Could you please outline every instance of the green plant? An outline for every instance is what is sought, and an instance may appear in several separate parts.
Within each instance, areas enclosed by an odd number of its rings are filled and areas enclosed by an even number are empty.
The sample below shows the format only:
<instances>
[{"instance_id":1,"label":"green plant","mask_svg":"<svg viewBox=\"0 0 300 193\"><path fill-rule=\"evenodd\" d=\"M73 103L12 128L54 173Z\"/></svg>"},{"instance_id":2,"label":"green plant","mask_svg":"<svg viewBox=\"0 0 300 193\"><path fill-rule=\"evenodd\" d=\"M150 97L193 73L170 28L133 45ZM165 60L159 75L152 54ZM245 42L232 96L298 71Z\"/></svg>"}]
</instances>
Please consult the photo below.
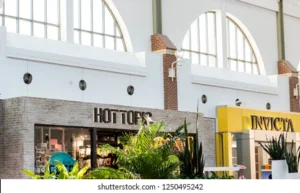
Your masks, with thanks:
<instances>
[{"instance_id":1,"label":"green plant","mask_svg":"<svg viewBox=\"0 0 300 193\"><path fill-rule=\"evenodd\" d=\"M205 164L202 146L202 143L199 144L198 131L198 121L199 117L198 108L199 105L197 105L196 124L196 133L195 140L189 140L189 136L186 119L184 121L183 127L179 128L184 130L184 134L182 139L184 148L182 152L179 152L179 156L181 163L180 172L182 177L189 178L203 178L204 174L204 168ZM195 154L195 159L194 157Z\"/></svg>"},{"instance_id":2,"label":"green plant","mask_svg":"<svg viewBox=\"0 0 300 193\"><path fill-rule=\"evenodd\" d=\"M285 138L283 134L280 134L279 138L272 137L272 139L270 140L267 139L267 143L265 144L259 142L260 146L268 153L272 160L285 160L286 152L286 142Z\"/></svg>"},{"instance_id":3,"label":"green plant","mask_svg":"<svg viewBox=\"0 0 300 193\"><path fill-rule=\"evenodd\" d=\"M30 170L24 169L23 171L25 174L33 179L55 179L55 177L56 177L54 173L50 173L49 167L50 163L49 161L48 161L45 168L45 172L43 176L39 175L35 175L34 172L33 172Z\"/></svg>"},{"instance_id":4,"label":"green plant","mask_svg":"<svg viewBox=\"0 0 300 193\"><path fill-rule=\"evenodd\" d=\"M37 175L35 175L32 171L28 170L23 170L24 173L28 176L34 179L83 179L89 169L89 167L85 167L80 170L79 171L78 162L77 163L76 161L71 172L68 172L68 171L64 165L60 162L59 161L55 161L55 165L57 169L57 172L54 172L50 173L49 166L49 161L48 161L45 168L45 173L43 176Z\"/></svg>"},{"instance_id":5,"label":"green plant","mask_svg":"<svg viewBox=\"0 0 300 193\"><path fill-rule=\"evenodd\" d=\"M299 164L300 162L300 145L297 152L298 154L298 159L297 160Z\"/></svg>"},{"instance_id":6,"label":"green plant","mask_svg":"<svg viewBox=\"0 0 300 193\"><path fill-rule=\"evenodd\" d=\"M234 176L231 176L226 173L223 175L219 176L215 173L217 172L212 172L212 175L208 177L209 176L205 176L204 179L234 179Z\"/></svg>"},{"instance_id":7,"label":"green plant","mask_svg":"<svg viewBox=\"0 0 300 193\"><path fill-rule=\"evenodd\" d=\"M105 145L100 151L109 151L114 154L116 154L118 158L117 163L119 167L124 169L128 173L132 174L138 178L143 179L163 179L174 178L174 172L178 169L180 162L177 156L173 152L173 139L167 138L166 134L163 132L164 128L164 124L162 122L158 122L148 125L147 125L140 121L140 126L139 130L137 134L128 134L124 136L121 140L122 145L123 149L115 148L109 145ZM96 175L95 178L104 176ZM112 173L112 170L108 171ZM116 177L122 177L121 175Z\"/></svg>"},{"instance_id":8,"label":"green plant","mask_svg":"<svg viewBox=\"0 0 300 193\"><path fill-rule=\"evenodd\" d=\"M118 170L108 167L99 167L101 168L97 168L90 173L90 174L86 176L86 179L138 179L138 176L135 175L122 168L119 168Z\"/></svg>"},{"instance_id":9,"label":"green plant","mask_svg":"<svg viewBox=\"0 0 300 193\"><path fill-rule=\"evenodd\" d=\"M288 166L289 173L298 173L299 161L299 156L297 161L297 155L294 155L293 151L295 143L293 142L295 141L292 141L292 145L290 151L286 150L285 157L286 157L286 161ZM299 149L298 150L299 152Z\"/></svg>"}]
</instances>

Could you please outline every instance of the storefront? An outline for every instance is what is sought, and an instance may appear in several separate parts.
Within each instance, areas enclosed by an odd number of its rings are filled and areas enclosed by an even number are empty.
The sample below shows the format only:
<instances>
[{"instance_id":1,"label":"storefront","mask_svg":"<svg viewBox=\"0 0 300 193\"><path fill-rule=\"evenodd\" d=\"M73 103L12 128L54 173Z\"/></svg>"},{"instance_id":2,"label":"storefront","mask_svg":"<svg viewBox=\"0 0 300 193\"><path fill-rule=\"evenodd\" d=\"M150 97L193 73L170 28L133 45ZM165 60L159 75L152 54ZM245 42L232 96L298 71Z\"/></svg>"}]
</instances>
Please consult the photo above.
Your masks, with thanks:
<instances>
[{"instance_id":1,"label":"storefront","mask_svg":"<svg viewBox=\"0 0 300 193\"><path fill-rule=\"evenodd\" d=\"M162 121L166 124L165 131L172 132L183 123L185 116L189 124L189 131L191 134L195 133L195 122L196 114L187 112L141 108L93 103L78 102L48 99L25 97L0 100L0 178L4 179L9 178L24 178L22 170L27 169L33 170L37 173L42 173L46 162L50 157L59 152L64 152L70 155L73 159L78 161L81 167L86 165L94 167L113 165L113 158L109 155L97 154L98 147L104 144L110 144L116 147L120 145L120 136L127 132L136 132L138 128L138 117L148 115L154 121ZM214 143L215 133L214 120L205 119L201 114L198 122L199 135L202 142L207 165L210 166L215 166L215 148Z\"/></svg>"},{"instance_id":2,"label":"storefront","mask_svg":"<svg viewBox=\"0 0 300 193\"><path fill-rule=\"evenodd\" d=\"M289 150L293 141L295 144L292 151L296 151L300 145L300 114L294 113L289 113L248 109L238 107L222 106L217 109L217 116L218 131L216 135L216 162L217 166L231 166L235 164L240 165L245 165L247 169L242 171L246 178L253 179L261 179L271 172L271 168L268 167L270 160L268 155L260 146L258 142L265 142L273 137L278 137L282 132L286 133L288 146Z\"/></svg>"}]
</instances>

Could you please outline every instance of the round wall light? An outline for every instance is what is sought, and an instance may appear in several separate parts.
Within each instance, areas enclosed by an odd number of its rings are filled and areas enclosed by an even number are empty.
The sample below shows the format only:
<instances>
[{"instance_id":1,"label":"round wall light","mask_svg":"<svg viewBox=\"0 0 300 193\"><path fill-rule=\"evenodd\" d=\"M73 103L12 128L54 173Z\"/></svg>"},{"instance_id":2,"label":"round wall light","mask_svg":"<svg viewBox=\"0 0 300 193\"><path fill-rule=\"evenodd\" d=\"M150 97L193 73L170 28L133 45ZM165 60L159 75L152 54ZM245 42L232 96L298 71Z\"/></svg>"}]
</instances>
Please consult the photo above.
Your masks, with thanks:
<instances>
[{"instance_id":1,"label":"round wall light","mask_svg":"<svg viewBox=\"0 0 300 193\"><path fill-rule=\"evenodd\" d=\"M207 96L206 95L202 95L202 98L201 99L203 104L206 104L207 102Z\"/></svg>"},{"instance_id":2,"label":"round wall light","mask_svg":"<svg viewBox=\"0 0 300 193\"><path fill-rule=\"evenodd\" d=\"M29 73L25 73L23 77L23 80L25 84L29 84L32 82L32 78L33 79L31 74Z\"/></svg>"},{"instance_id":3,"label":"round wall light","mask_svg":"<svg viewBox=\"0 0 300 193\"><path fill-rule=\"evenodd\" d=\"M134 87L131 85L127 87L127 92L130 96L134 94Z\"/></svg>"},{"instance_id":4,"label":"round wall light","mask_svg":"<svg viewBox=\"0 0 300 193\"><path fill-rule=\"evenodd\" d=\"M238 106L241 106L242 102L241 103L240 99L236 99L235 103L237 107Z\"/></svg>"},{"instance_id":5,"label":"round wall light","mask_svg":"<svg viewBox=\"0 0 300 193\"><path fill-rule=\"evenodd\" d=\"M271 104L269 103L266 104L266 109L269 110L271 109Z\"/></svg>"},{"instance_id":6,"label":"round wall light","mask_svg":"<svg viewBox=\"0 0 300 193\"><path fill-rule=\"evenodd\" d=\"M87 84L84 80L80 80L79 84L79 88L83 91L86 90L87 86Z\"/></svg>"}]
</instances>

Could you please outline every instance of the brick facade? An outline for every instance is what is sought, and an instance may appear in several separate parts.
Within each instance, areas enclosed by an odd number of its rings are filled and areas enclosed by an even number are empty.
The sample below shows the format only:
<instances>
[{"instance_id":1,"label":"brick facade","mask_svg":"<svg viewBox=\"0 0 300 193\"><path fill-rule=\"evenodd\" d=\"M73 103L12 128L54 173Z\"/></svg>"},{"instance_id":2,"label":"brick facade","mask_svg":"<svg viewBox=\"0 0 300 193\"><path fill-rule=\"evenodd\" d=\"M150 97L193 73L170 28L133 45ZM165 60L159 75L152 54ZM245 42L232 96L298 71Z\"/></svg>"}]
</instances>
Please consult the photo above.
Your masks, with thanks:
<instances>
[{"instance_id":1,"label":"brick facade","mask_svg":"<svg viewBox=\"0 0 300 193\"><path fill-rule=\"evenodd\" d=\"M299 82L298 73L298 71L287 61L286 61L283 60L278 62L278 74L289 76L289 81L290 107L290 111L293 112L300 112L300 101L298 97L298 100L296 96L294 96L294 89Z\"/></svg>"},{"instance_id":2,"label":"brick facade","mask_svg":"<svg viewBox=\"0 0 300 193\"><path fill-rule=\"evenodd\" d=\"M25 177L22 171L24 168L34 170L34 129L35 125L63 126L85 128L99 128L131 130L137 129L137 126L125 125L119 122L115 124L94 123L93 119L93 112L94 108L104 108L150 112L153 114L152 120L157 121L164 121L167 125L166 131L170 131L174 130L183 123L183 119L186 117L189 124L189 133L195 133L195 113L182 112L178 111L149 109L111 105L100 104L69 101L24 97L0 101L0 110L0 119L2 116L2 123L0 135L1 139L1 150L0 164L1 178L5 179L9 178L16 179ZM215 141L214 139L215 133L214 121L204 119L201 114L198 122L200 142L202 140L206 159L207 166L215 166Z\"/></svg>"},{"instance_id":3,"label":"brick facade","mask_svg":"<svg viewBox=\"0 0 300 193\"><path fill-rule=\"evenodd\" d=\"M3 166L3 160L4 156L2 155L4 155L3 148L3 143L4 137L3 139L4 135L3 137L4 131L4 113L3 100L0 100L0 174L0 179L2 179L3 167L2 168L1 166Z\"/></svg>"},{"instance_id":4,"label":"brick facade","mask_svg":"<svg viewBox=\"0 0 300 193\"><path fill-rule=\"evenodd\" d=\"M169 68L171 67L172 63L176 61L177 60L174 54L176 50L176 48L166 35L157 34L151 36L151 40L152 50L153 52L157 52L163 54L163 63L164 95L164 105L165 109L170 110L178 110L178 99L177 82L177 78L173 79L169 78ZM177 71L176 66L178 65L174 65L175 72Z\"/></svg>"}]
</instances>

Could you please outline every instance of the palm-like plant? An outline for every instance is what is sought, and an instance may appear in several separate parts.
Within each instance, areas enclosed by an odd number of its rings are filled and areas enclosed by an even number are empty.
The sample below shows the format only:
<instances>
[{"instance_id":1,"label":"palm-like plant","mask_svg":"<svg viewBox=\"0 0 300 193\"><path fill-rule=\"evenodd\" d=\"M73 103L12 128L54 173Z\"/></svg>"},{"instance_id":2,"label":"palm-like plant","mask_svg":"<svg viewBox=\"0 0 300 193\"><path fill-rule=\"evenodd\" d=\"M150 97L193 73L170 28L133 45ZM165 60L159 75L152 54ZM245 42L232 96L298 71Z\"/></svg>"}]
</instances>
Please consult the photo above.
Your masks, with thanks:
<instances>
[{"instance_id":1,"label":"palm-like plant","mask_svg":"<svg viewBox=\"0 0 300 193\"><path fill-rule=\"evenodd\" d=\"M187 131L187 124L185 119L183 128L184 130L184 137L183 139L184 143L183 147L184 145L183 151L179 152L179 157L181 162L180 171L181 175L186 178L203 178L204 176L204 168L205 164L203 152L202 147L202 143L199 144L198 139L198 134L197 130L196 133L195 141L191 140L189 140L189 135ZM194 157L195 154L195 159Z\"/></svg>"},{"instance_id":2,"label":"palm-like plant","mask_svg":"<svg viewBox=\"0 0 300 193\"><path fill-rule=\"evenodd\" d=\"M33 179L83 179L89 169L89 167L85 167L80 170L79 169L78 162L76 162L71 172L68 172L68 171L65 166L61 162L57 161L55 161L55 165L57 169L57 172L53 172L51 174L49 168L49 164L50 162L48 161L46 166L45 169L45 173L43 176L37 175L35 175L32 171L28 170L23 170L23 171L25 174Z\"/></svg>"},{"instance_id":3,"label":"palm-like plant","mask_svg":"<svg viewBox=\"0 0 300 193\"><path fill-rule=\"evenodd\" d=\"M127 173L134 174L137 178L146 179L164 179L173 178L174 172L178 169L180 161L176 155L174 155L172 151L174 142L169 138L167 138L164 132L164 124L161 122L157 122L153 124L147 125L141 122L140 126L139 131L136 135L130 134L125 135L121 141L124 149L118 149L111 146L107 145L102 148L103 151L109 151L118 156L117 162L120 167L125 169Z\"/></svg>"},{"instance_id":4,"label":"palm-like plant","mask_svg":"<svg viewBox=\"0 0 300 193\"><path fill-rule=\"evenodd\" d=\"M298 173L299 159L300 158L299 156L297 161L297 155L294 155L293 150L294 146L294 142L293 140L292 145L290 151L287 151L286 149L285 158L286 156L286 160L288 167L289 173ZM299 149L300 151L300 146Z\"/></svg>"},{"instance_id":5,"label":"palm-like plant","mask_svg":"<svg viewBox=\"0 0 300 193\"><path fill-rule=\"evenodd\" d=\"M272 137L272 139L270 140L266 140L269 141L265 144L259 142L260 146L268 153L272 160L285 160L286 152L286 141L284 135L285 134L280 134L279 138Z\"/></svg>"},{"instance_id":6,"label":"palm-like plant","mask_svg":"<svg viewBox=\"0 0 300 193\"><path fill-rule=\"evenodd\" d=\"M181 137L181 141L183 141L183 151L179 151L179 157L181 162L180 171L181 176L185 178L204 178L204 169L205 163L202 146L202 143L199 143L198 126L199 112L198 107L199 109L199 100L197 105L196 122L196 135L194 139L195 140L191 140L188 132L188 128L186 119L184 120L184 124L175 131L179 132L183 130L183 135L176 135Z\"/></svg>"}]
</instances>

